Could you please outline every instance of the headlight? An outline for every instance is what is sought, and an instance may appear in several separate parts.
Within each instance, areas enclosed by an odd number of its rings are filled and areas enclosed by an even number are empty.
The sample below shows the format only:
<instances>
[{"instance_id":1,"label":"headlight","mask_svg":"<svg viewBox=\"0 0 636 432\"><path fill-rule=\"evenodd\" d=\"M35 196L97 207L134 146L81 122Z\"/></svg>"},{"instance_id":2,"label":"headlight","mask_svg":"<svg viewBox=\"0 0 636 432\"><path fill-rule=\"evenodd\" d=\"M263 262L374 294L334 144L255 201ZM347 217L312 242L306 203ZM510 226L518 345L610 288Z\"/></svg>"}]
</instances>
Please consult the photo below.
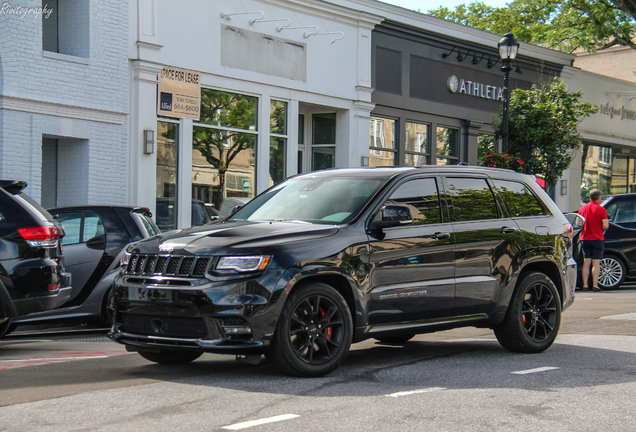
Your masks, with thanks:
<instances>
[{"instance_id":1,"label":"headlight","mask_svg":"<svg viewBox=\"0 0 636 432\"><path fill-rule=\"evenodd\" d=\"M120 266L122 269L126 269L130 261L131 255L129 252L125 251L121 257L120 262Z\"/></svg>"},{"instance_id":2,"label":"headlight","mask_svg":"<svg viewBox=\"0 0 636 432\"><path fill-rule=\"evenodd\" d=\"M264 270L267 266L270 260L271 256L229 256L220 258L215 269L222 272L229 271L233 271L242 273L260 271Z\"/></svg>"}]
</instances>

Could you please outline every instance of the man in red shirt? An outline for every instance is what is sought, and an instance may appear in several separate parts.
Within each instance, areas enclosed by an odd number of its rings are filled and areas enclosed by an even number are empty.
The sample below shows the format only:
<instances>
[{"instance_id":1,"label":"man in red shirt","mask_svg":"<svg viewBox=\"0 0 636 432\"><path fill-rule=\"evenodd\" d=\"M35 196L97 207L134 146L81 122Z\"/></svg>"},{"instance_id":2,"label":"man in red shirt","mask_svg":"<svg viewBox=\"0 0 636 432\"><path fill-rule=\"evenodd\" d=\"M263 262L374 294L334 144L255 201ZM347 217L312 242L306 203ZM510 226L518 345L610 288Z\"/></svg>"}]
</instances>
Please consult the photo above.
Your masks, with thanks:
<instances>
[{"instance_id":1,"label":"man in red shirt","mask_svg":"<svg viewBox=\"0 0 636 432\"><path fill-rule=\"evenodd\" d=\"M589 192L590 202L579 209L578 213L585 218L585 224L582 230L580 237L583 243L584 262L582 270L583 286L582 290L587 290L590 270L590 265L592 268L592 279L593 283L592 290L597 291L603 291L598 286L598 281L600 270L600 261L603 257L604 245L604 233L609 227L609 221L607 213L604 207L600 206L601 194L599 189L594 189Z\"/></svg>"}]
</instances>

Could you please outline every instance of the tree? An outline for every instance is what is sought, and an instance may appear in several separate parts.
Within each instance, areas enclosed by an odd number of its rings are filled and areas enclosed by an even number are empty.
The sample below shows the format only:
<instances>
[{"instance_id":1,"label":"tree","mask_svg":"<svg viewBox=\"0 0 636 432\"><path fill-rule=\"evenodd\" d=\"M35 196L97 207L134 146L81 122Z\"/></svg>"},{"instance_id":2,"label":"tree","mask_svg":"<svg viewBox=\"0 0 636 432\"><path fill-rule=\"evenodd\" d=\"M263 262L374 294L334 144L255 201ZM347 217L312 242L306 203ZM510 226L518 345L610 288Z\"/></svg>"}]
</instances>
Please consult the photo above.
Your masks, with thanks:
<instances>
[{"instance_id":1,"label":"tree","mask_svg":"<svg viewBox=\"0 0 636 432\"><path fill-rule=\"evenodd\" d=\"M514 89L510 97L509 116L508 153L524 162L521 169L527 173L541 175L545 180L547 186L554 186L572 161L572 151L580 148L580 136L577 125L586 117L598 111L598 107L586 101L578 102L582 95L582 91L567 92L565 81L555 77L550 84L533 85L530 90ZM499 136L502 132L502 119L501 115L493 120L493 127Z\"/></svg>"},{"instance_id":2,"label":"tree","mask_svg":"<svg viewBox=\"0 0 636 432\"><path fill-rule=\"evenodd\" d=\"M222 195L214 199L218 209L224 196L225 184L225 174L228 170L233 159L244 150L255 148L255 135L248 133L199 126L194 128L193 139L193 148L199 151L211 165L218 169ZM201 89L201 111L200 122L212 125L226 127L241 130L250 130L255 128L256 122L256 98L209 89Z\"/></svg>"},{"instance_id":3,"label":"tree","mask_svg":"<svg viewBox=\"0 0 636 432\"><path fill-rule=\"evenodd\" d=\"M514 0L502 8L491 7L477 1L467 4L461 4L452 11L445 7L428 11L427 14L498 34L504 34L511 31L517 39L525 42L538 44L568 52L582 49L591 52L617 45L627 46L636 49L636 0Z\"/></svg>"}]
</instances>

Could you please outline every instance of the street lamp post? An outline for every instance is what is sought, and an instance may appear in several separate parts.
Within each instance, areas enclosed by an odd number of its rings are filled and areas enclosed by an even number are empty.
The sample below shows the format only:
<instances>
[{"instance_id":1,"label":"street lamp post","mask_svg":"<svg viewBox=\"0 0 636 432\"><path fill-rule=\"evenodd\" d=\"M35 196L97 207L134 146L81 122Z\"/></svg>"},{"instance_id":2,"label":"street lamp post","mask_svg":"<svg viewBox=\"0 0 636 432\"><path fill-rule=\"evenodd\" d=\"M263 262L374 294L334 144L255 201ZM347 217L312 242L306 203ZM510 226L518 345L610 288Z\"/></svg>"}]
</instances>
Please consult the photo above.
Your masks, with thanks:
<instances>
[{"instance_id":1,"label":"street lamp post","mask_svg":"<svg viewBox=\"0 0 636 432\"><path fill-rule=\"evenodd\" d=\"M503 101L502 137L502 151L507 153L508 147L508 119L509 97L509 73L512 69L511 62L516 58L519 48L519 44L512 33L510 32L505 34L498 44L499 55L502 60L502 70L504 74Z\"/></svg>"}]
</instances>

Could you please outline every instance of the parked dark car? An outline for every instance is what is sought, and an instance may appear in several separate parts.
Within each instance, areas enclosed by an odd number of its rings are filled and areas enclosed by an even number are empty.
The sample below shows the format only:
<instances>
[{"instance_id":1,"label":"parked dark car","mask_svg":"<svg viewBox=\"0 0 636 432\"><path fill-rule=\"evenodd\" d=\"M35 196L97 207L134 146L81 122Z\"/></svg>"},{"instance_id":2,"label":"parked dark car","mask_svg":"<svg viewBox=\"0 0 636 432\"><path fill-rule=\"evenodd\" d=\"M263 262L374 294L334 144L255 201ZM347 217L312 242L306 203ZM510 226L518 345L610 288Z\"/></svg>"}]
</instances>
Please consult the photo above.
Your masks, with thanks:
<instances>
[{"instance_id":1,"label":"parked dark car","mask_svg":"<svg viewBox=\"0 0 636 432\"><path fill-rule=\"evenodd\" d=\"M599 287L605 290L618 289L627 277L636 277L636 193L602 196L601 205L606 209L610 222L609 227L605 234L605 245L604 256L600 263ZM577 261L580 267L583 262L583 256Z\"/></svg>"},{"instance_id":2,"label":"parked dark car","mask_svg":"<svg viewBox=\"0 0 636 432\"><path fill-rule=\"evenodd\" d=\"M461 166L430 166L415 168L370 168L326 170L292 177L266 190L224 221L199 228L167 233L131 244L126 250L109 305L114 322L108 336L151 361L165 364L191 362L205 352L251 355L263 353L286 374L304 376L320 376L335 370L344 360L352 343L373 337L384 343L404 343L416 334L465 326L492 328L501 345L512 352L537 353L549 348L558 334L562 311L573 303L576 278L576 262L571 258L573 227L532 177L506 170Z\"/></svg>"},{"instance_id":3,"label":"parked dark car","mask_svg":"<svg viewBox=\"0 0 636 432\"><path fill-rule=\"evenodd\" d=\"M157 199L156 206L156 217L157 225L161 231L168 231L175 228L176 224L176 213L177 215L174 199L164 198L166 199ZM201 226L211 222L219 218L219 212L215 209L206 205L203 201L193 199L191 202L191 227Z\"/></svg>"},{"instance_id":4,"label":"parked dark car","mask_svg":"<svg viewBox=\"0 0 636 432\"><path fill-rule=\"evenodd\" d=\"M0 180L0 338L6 333L15 316L55 308L69 299L71 295L71 275L65 269L61 240L65 234L63 226L55 221L51 215L23 191L28 184L23 181Z\"/></svg>"},{"instance_id":5,"label":"parked dark car","mask_svg":"<svg viewBox=\"0 0 636 432\"><path fill-rule=\"evenodd\" d=\"M73 281L70 301L55 309L46 311L21 315L12 320L13 325L36 324L66 320L106 320L106 296L112 286L115 275L119 273L119 265L123 248L131 242L154 236L160 232L151 217L149 210L144 207L97 205L79 205L49 209L54 219L63 226L66 234L62 241L67 271L71 272Z\"/></svg>"}]
</instances>

